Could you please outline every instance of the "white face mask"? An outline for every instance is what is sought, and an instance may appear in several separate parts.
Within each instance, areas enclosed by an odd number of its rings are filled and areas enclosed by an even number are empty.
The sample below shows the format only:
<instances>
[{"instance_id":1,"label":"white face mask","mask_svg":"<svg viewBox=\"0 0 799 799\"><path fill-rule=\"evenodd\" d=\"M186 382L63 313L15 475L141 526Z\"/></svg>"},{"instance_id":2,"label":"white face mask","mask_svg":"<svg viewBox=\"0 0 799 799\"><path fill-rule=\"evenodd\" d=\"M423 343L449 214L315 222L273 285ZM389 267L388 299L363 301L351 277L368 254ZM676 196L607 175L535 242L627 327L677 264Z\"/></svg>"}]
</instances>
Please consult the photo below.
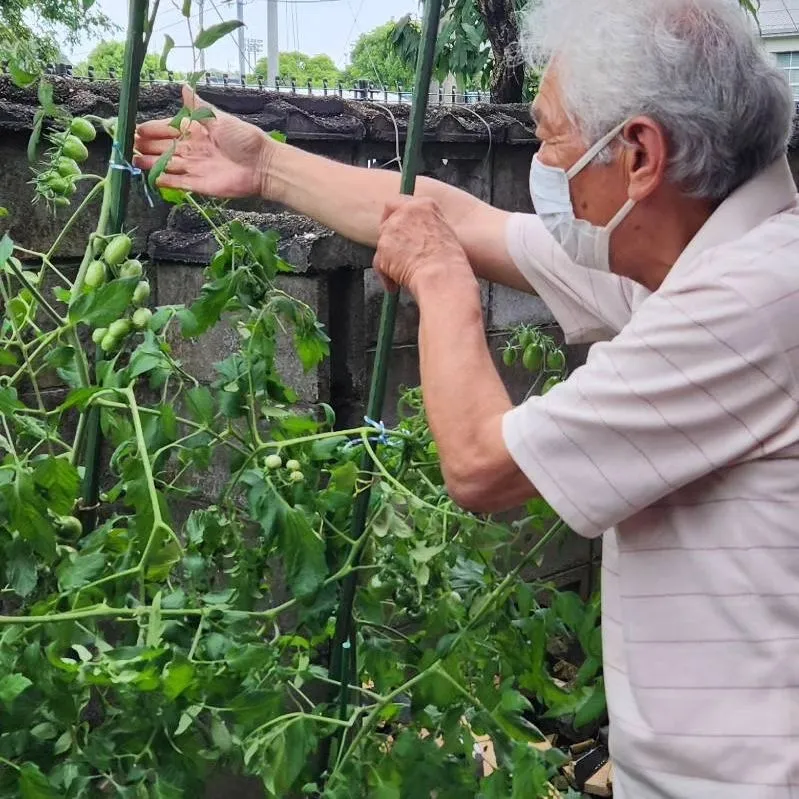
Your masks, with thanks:
<instances>
[{"instance_id":1,"label":"white face mask","mask_svg":"<svg viewBox=\"0 0 799 799\"><path fill-rule=\"evenodd\" d=\"M575 216L569 189L569 181L587 166L623 129L626 122L619 125L592 146L568 171L541 163L536 152L533 158L530 174L530 190L536 213L550 233L574 262L585 267L610 272L609 253L611 234L628 215L635 205L635 201L629 199L605 227L596 226Z\"/></svg>"}]
</instances>

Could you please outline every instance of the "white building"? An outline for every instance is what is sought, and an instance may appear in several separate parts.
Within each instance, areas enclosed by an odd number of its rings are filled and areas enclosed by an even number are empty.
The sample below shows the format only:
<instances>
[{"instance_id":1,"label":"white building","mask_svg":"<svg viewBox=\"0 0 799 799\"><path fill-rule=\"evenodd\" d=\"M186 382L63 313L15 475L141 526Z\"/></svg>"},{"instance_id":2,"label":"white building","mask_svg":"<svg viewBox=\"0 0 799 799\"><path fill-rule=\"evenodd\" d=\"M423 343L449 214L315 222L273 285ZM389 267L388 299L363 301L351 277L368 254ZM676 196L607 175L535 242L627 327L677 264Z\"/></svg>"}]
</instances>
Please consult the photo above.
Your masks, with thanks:
<instances>
[{"instance_id":1,"label":"white building","mask_svg":"<svg viewBox=\"0 0 799 799\"><path fill-rule=\"evenodd\" d=\"M760 9L758 15L762 37L767 51L773 54L778 65L785 71L794 93L794 97L799 101L799 0L761 0Z\"/></svg>"}]
</instances>

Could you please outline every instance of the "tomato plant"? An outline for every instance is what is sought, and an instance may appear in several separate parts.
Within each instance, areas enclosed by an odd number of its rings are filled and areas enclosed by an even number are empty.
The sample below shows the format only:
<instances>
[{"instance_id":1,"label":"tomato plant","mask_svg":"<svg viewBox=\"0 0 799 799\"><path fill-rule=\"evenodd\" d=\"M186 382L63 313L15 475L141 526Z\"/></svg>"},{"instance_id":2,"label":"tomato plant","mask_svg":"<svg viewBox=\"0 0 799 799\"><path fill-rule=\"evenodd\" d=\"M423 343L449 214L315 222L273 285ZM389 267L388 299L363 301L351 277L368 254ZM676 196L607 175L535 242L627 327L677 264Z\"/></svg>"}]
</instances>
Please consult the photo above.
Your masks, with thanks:
<instances>
[{"instance_id":1,"label":"tomato plant","mask_svg":"<svg viewBox=\"0 0 799 799\"><path fill-rule=\"evenodd\" d=\"M604 711L597 605L536 581L533 568L564 528L543 501L530 502L523 517L509 525L464 513L448 497L419 389L405 390L399 400L402 419L392 431L375 422L341 431L329 405L305 408L275 366L277 335L289 329L302 366L312 370L328 353L328 339L312 309L277 287L276 277L293 269L278 256L276 234L221 217L215 204L173 192L169 200L188 204L206 219L219 244L200 294L184 305L151 306L147 270L127 233L112 230L115 158L106 176L82 175L79 164L91 130L114 138L123 120L71 119L43 80L40 96L52 129L35 178L38 196L58 212L73 196L55 177L93 184L48 252L33 252L3 236L0 246L0 564L4 580L0 621L0 797L173 797L201 795L208 778L219 771L253 775L269 797L552 797L564 753L531 749L549 716L586 726ZM174 337L197 338L218 325L230 327L238 344L214 369L214 382L203 385L173 355ZM56 265L63 234L98 200L99 222L74 280ZM543 377L562 376L566 365L552 339L525 327L514 335L510 348L542 347L533 365ZM332 652L342 582L355 573L360 579L353 609L354 634ZM572 641L585 654L568 684L553 677L552 640ZM474 735L492 735L498 769L485 779L474 764ZM353 536L353 506L364 491L370 494L364 535ZM212 469L227 477L211 499L199 487ZM518 541L532 537L536 543L522 553Z\"/></svg>"}]
</instances>

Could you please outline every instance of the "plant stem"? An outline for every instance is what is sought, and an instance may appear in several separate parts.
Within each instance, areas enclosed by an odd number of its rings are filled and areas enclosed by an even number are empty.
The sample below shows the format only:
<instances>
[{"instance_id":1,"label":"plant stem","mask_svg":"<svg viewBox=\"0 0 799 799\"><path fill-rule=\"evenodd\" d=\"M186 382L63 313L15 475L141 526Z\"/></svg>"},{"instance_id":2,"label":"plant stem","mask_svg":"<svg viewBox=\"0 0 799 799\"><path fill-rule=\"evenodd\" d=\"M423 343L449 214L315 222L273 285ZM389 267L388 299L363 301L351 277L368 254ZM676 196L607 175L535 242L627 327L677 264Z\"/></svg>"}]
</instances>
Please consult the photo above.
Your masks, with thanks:
<instances>
[{"instance_id":1,"label":"plant stem","mask_svg":"<svg viewBox=\"0 0 799 799\"><path fill-rule=\"evenodd\" d=\"M82 213L94 199L96 195L105 189L106 179L100 179L100 181L94 185L86 196L66 223L46 254L43 260L50 261L60 245L75 223Z\"/></svg>"}]
</instances>

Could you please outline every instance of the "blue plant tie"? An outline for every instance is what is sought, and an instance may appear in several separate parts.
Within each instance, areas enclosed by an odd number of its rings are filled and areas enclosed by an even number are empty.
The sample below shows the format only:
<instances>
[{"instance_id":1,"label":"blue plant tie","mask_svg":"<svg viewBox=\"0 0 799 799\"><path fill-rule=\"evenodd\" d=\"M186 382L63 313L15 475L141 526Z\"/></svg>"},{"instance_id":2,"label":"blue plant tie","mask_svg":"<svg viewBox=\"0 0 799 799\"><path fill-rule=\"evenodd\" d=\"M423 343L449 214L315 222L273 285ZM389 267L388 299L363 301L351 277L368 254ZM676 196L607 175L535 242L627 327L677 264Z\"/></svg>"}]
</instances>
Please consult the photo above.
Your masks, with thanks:
<instances>
[{"instance_id":1,"label":"blue plant tie","mask_svg":"<svg viewBox=\"0 0 799 799\"><path fill-rule=\"evenodd\" d=\"M118 142L113 142L113 149L118 160L110 165L112 169L123 171L127 171L133 179L138 178L142 178L142 184L145 196L150 207L153 208L154 204L146 181L143 177L143 172L140 168L136 167L127 161Z\"/></svg>"},{"instance_id":2,"label":"blue plant tie","mask_svg":"<svg viewBox=\"0 0 799 799\"><path fill-rule=\"evenodd\" d=\"M369 442L389 446L396 446L397 442L391 441L383 421L376 421L367 416L364 416L364 422L370 427L374 428L378 435L370 437ZM360 439L355 439L346 444L344 449L350 449L356 446L360 443Z\"/></svg>"},{"instance_id":3,"label":"blue plant tie","mask_svg":"<svg viewBox=\"0 0 799 799\"><path fill-rule=\"evenodd\" d=\"M374 428L378 431L379 435L371 440L380 444L386 445L390 444L384 422L382 421L376 421L367 416L364 416L364 420L366 424Z\"/></svg>"}]
</instances>

